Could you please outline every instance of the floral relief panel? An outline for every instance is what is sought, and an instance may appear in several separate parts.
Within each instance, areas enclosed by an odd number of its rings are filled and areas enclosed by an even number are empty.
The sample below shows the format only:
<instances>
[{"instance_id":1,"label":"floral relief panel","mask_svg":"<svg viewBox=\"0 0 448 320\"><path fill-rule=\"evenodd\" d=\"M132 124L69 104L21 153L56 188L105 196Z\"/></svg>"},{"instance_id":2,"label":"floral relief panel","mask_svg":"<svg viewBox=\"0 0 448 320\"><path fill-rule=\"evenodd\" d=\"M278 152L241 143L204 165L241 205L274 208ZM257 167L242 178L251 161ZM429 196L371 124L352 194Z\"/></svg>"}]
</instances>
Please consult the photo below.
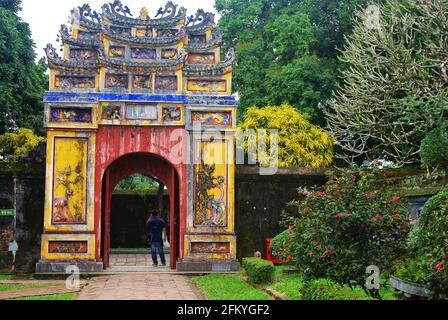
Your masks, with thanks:
<instances>
[{"instance_id":1,"label":"floral relief panel","mask_svg":"<svg viewBox=\"0 0 448 320\"><path fill-rule=\"evenodd\" d=\"M57 75L59 76L55 76L55 87L58 88L70 88L87 89L91 89L95 88L95 77L93 76L69 76Z\"/></svg>"},{"instance_id":2,"label":"floral relief panel","mask_svg":"<svg viewBox=\"0 0 448 320\"><path fill-rule=\"evenodd\" d=\"M50 123L80 123L85 124L92 123L92 108L67 107L51 107L50 112Z\"/></svg>"},{"instance_id":3,"label":"floral relief panel","mask_svg":"<svg viewBox=\"0 0 448 320\"><path fill-rule=\"evenodd\" d=\"M155 60L157 57L157 53L156 49L142 48L131 48L131 57L132 59L136 59Z\"/></svg>"},{"instance_id":4,"label":"floral relief panel","mask_svg":"<svg viewBox=\"0 0 448 320\"><path fill-rule=\"evenodd\" d=\"M195 242L191 243L191 253L196 254L229 254L230 252L230 243L218 242Z\"/></svg>"},{"instance_id":5,"label":"floral relief panel","mask_svg":"<svg viewBox=\"0 0 448 320\"><path fill-rule=\"evenodd\" d=\"M96 60L98 55L96 50L90 49L84 49L70 48L70 55L69 53L70 59L90 61Z\"/></svg>"},{"instance_id":6,"label":"floral relief panel","mask_svg":"<svg viewBox=\"0 0 448 320\"><path fill-rule=\"evenodd\" d=\"M125 56L125 47L123 46L110 46L109 49L109 57L114 58L124 58Z\"/></svg>"},{"instance_id":7,"label":"floral relief panel","mask_svg":"<svg viewBox=\"0 0 448 320\"><path fill-rule=\"evenodd\" d=\"M230 111L217 112L205 111L193 111L191 114L192 123L198 123L202 125L209 126L223 126L232 127L232 112Z\"/></svg>"},{"instance_id":8,"label":"floral relief panel","mask_svg":"<svg viewBox=\"0 0 448 320\"><path fill-rule=\"evenodd\" d=\"M132 85L133 89L148 89L148 90L152 89L152 75L134 75Z\"/></svg>"},{"instance_id":9,"label":"floral relief panel","mask_svg":"<svg viewBox=\"0 0 448 320\"><path fill-rule=\"evenodd\" d=\"M187 59L188 63L193 64L203 65L207 65L211 64L211 65L215 64L215 54L213 53L189 53Z\"/></svg>"},{"instance_id":10,"label":"floral relief panel","mask_svg":"<svg viewBox=\"0 0 448 320\"><path fill-rule=\"evenodd\" d=\"M87 167L89 143L87 138L68 138L56 137L54 141L53 185L53 193L52 224L86 224L86 216L87 212L86 208L87 178Z\"/></svg>"},{"instance_id":11,"label":"floral relief panel","mask_svg":"<svg viewBox=\"0 0 448 320\"><path fill-rule=\"evenodd\" d=\"M228 193L227 189L228 173L228 168L225 159L227 149L225 141L215 141L211 142L197 142L197 147L200 148L200 158L195 166L195 208L194 223L195 227L226 227L227 225Z\"/></svg>"},{"instance_id":12,"label":"floral relief panel","mask_svg":"<svg viewBox=\"0 0 448 320\"><path fill-rule=\"evenodd\" d=\"M226 80L188 80L187 85L187 89L188 91L199 92L226 92L227 90L227 84Z\"/></svg>"},{"instance_id":13,"label":"floral relief panel","mask_svg":"<svg viewBox=\"0 0 448 320\"><path fill-rule=\"evenodd\" d=\"M117 74L107 73L105 79L105 86L106 88L117 89L124 89L128 88L128 75L124 74Z\"/></svg>"},{"instance_id":14,"label":"floral relief panel","mask_svg":"<svg viewBox=\"0 0 448 320\"><path fill-rule=\"evenodd\" d=\"M157 90L164 91L176 91L177 89L177 76L168 76L156 75L155 85L155 89Z\"/></svg>"},{"instance_id":15,"label":"floral relief panel","mask_svg":"<svg viewBox=\"0 0 448 320\"><path fill-rule=\"evenodd\" d=\"M48 246L48 250L50 254L87 254L88 252L88 242L86 241L50 241Z\"/></svg>"}]
</instances>

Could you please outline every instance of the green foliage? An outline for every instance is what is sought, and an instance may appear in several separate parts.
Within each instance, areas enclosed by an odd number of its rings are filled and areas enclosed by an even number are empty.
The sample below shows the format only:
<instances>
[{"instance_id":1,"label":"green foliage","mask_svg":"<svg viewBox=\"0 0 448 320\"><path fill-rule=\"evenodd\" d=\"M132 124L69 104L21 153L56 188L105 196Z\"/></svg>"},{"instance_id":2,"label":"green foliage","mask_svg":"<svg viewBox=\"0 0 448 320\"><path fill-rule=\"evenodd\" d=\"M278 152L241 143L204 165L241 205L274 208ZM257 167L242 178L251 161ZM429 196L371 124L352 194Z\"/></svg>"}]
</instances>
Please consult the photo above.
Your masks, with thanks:
<instances>
[{"instance_id":1,"label":"green foliage","mask_svg":"<svg viewBox=\"0 0 448 320\"><path fill-rule=\"evenodd\" d=\"M246 130L253 129L278 130L279 137L278 146L278 154L279 166L284 167L311 167L316 168L330 166L333 160L333 141L331 137L321 129L309 123L307 119L291 106L287 105L283 105L279 107L270 106L262 108L252 107L248 109L239 128L247 132ZM270 133L268 130L266 141L267 148L266 153L259 153L258 158L262 166L268 166L271 160L270 139ZM254 144L258 142L253 139L247 139L245 144L246 150L258 150Z\"/></svg>"},{"instance_id":2,"label":"green foliage","mask_svg":"<svg viewBox=\"0 0 448 320\"><path fill-rule=\"evenodd\" d=\"M296 216L285 219L285 225L289 227L289 239L282 242L281 252L283 256L290 255L301 270L310 269L315 278L326 278L343 286L364 288L366 277L366 267L373 265L378 266L382 273L390 271L395 261L399 260L406 252L406 238L409 230L408 211L408 205L398 197L378 189L375 183L378 174L374 171L356 171L344 170L332 177L320 192L316 190L311 191L301 190L300 195L301 199L290 204L297 211ZM377 290L365 291L373 297L377 297Z\"/></svg>"},{"instance_id":3,"label":"green foliage","mask_svg":"<svg viewBox=\"0 0 448 320\"><path fill-rule=\"evenodd\" d=\"M158 182L155 180L149 177L139 174L135 174L130 176L129 176L124 179L117 185L116 190L157 190L159 186Z\"/></svg>"},{"instance_id":4,"label":"green foliage","mask_svg":"<svg viewBox=\"0 0 448 320\"><path fill-rule=\"evenodd\" d=\"M36 148L38 144L45 141L45 138L36 136L31 129L19 129L18 133L7 133L3 135L0 135L0 156L3 161L11 159L16 162L20 157L26 155L35 148Z\"/></svg>"},{"instance_id":5,"label":"green foliage","mask_svg":"<svg viewBox=\"0 0 448 320\"><path fill-rule=\"evenodd\" d=\"M33 129L36 133L42 133L43 115L43 95L47 87L48 82L48 78L45 74L47 67L43 59L37 65L35 62L34 44L31 38L31 33L28 24L22 21L17 15L20 8L20 1L14 0L4 0L0 2L0 112L2 116L0 119L0 134L19 127L25 127Z\"/></svg>"},{"instance_id":6,"label":"green foliage","mask_svg":"<svg viewBox=\"0 0 448 320\"><path fill-rule=\"evenodd\" d=\"M271 251L274 256L278 257L282 257L283 261L287 259L289 254L289 247L290 235L291 231L290 230L286 230L278 235L272 240L271 245Z\"/></svg>"},{"instance_id":7,"label":"green foliage","mask_svg":"<svg viewBox=\"0 0 448 320\"><path fill-rule=\"evenodd\" d=\"M434 294L433 298L440 299L446 299L448 296L448 206L448 192L442 191L427 202L422 210L421 215L416 228L412 231L409 242L412 249L421 260L418 261L418 265L424 272L424 277L423 282L430 291Z\"/></svg>"},{"instance_id":8,"label":"green foliage","mask_svg":"<svg viewBox=\"0 0 448 320\"><path fill-rule=\"evenodd\" d=\"M215 6L221 17L219 25L223 32L227 46L235 47L238 62L234 74L234 89L240 94L240 116L250 107L255 106L278 105L284 103L291 104L300 111L309 114L313 123L322 124L324 119L318 105L330 97L336 82L336 71L339 64L337 57L338 53L336 46L341 46L344 40L344 35L351 32L352 13L361 5L365 5L368 0L356 0L348 2L344 0L296 0L292 1L278 0L217 0Z\"/></svg>"},{"instance_id":9,"label":"green foliage","mask_svg":"<svg viewBox=\"0 0 448 320\"><path fill-rule=\"evenodd\" d=\"M443 170L448 170L448 133L443 128L439 128L431 132L430 132L422 142L420 150L421 161L423 166L427 168L436 168L438 167Z\"/></svg>"},{"instance_id":10,"label":"green foliage","mask_svg":"<svg viewBox=\"0 0 448 320\"><path fill-rule=\"evenodd\" d=\"M423 261L421 256L416 258L409 258L398 264L393 274L400 279L406 281L414 283L419 284L423 283L424 279L424 272L420 266Z\"/></svg>"},{"instance_id":11,"label":"green foliage","mask_svg":"<svg viewBox=\"0 0 448 320\"><path fill-rule=\"evenodd\" d=\"M207 276L194 277L193 280L198 287L202 290L207 300L249 300L272 300L267 294L260 290L255 288L241 279L240 274L230 275L216 274L206 275Z\"/></svg>"},{"instance_id":12,"label":"green foliage","mask_svg":"<svg viewBox=\"0 0 448 320\"><path fill-rule=\"evenodd\" d=\"M246 272L251 282L257 284L261 284L272 283L275 270L275 268L272 262L257 258L243 258L242 265Z\"/></svg>"}]
</instances>

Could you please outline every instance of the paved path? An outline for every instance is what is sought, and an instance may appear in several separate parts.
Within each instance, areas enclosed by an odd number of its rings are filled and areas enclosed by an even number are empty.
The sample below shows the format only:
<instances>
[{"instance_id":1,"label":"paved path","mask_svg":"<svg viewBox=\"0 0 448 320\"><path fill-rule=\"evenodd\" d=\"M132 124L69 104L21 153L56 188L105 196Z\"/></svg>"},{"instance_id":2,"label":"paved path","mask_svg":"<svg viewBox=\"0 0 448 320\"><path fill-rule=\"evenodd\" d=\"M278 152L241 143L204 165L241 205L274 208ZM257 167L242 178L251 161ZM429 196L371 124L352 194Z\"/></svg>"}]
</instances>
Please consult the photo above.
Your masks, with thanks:
<instances>
[{"instance_id":1,"label":"paved path","mask_svg":"<svg viewBox=\"0 0 448 320\"><path fill-rule=\"evenodd\" d=\"M170 274L157 274L153 273L143 274L122 274L102 276L91 279L78 296L78 300L200 300L202 297L199 291L192 282L190 278L186 276Z\"/></svg>"},{"instance_id":2,"label":"paved path","mask_svg":"<svg viewBox=\"0 0 448 320\"><path fill-rule=\"evenodd\" d=\"M159 266L156 268L152 267L153 262L150 253L146 254L112 254L110 257L110 268L107 269L107 272L115 273L124 272L156 272L167 273L172 271L169 268L170 262L170 258L169 253L165 255L167 266L161 266L160 258L158 258Z\"/></svg>"}]
</instances>

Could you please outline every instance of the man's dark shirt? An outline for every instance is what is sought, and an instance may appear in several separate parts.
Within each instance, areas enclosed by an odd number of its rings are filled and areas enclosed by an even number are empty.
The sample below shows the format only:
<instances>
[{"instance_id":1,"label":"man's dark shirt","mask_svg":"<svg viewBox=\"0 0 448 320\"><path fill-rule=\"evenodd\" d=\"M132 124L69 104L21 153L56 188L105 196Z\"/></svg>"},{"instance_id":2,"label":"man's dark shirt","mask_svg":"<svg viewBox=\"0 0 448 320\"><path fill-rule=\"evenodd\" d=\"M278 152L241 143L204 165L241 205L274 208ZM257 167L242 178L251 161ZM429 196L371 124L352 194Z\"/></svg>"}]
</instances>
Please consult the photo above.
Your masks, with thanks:
<instances>
[{"instance_id":1,"label":"man's dark shirt","mask_svg":"<svg viewBox=\"0 0 448 320\"><path fill-rule=\"evenodd\" d=\"M146 226L147 232L150 237L151 241L151 242L162 243L163 243L162 232L166 225L164 220L159 218L150 218L147 223Z\"/></svg>"}]
</instances>

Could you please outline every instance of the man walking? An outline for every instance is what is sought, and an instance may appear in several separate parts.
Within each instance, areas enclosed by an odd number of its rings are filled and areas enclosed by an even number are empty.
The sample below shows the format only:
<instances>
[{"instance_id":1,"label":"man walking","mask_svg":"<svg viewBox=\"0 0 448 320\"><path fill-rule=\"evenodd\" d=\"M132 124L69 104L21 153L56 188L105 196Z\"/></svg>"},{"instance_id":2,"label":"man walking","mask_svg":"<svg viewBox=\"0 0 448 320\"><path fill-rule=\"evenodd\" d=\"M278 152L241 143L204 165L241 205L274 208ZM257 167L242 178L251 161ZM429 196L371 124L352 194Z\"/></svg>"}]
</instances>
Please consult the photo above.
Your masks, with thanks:
<instances>
[{"instance_id":1,"label":"man walking","mask_svg":"<svg viewBox=\"0 0 448 320\"><path fill-rule=\"evenodd\" d=\"M158 267L158 261L157 254L158 252L161 259L162 266L166 266L166 261L164 252L163 243L167 241L166 224L164 220L159 217L159 211L153 211L150 218L147 222L146 227L147 231L150 241L152 258L153 262L153 267Z\"/></svg>"}]
</instances>

